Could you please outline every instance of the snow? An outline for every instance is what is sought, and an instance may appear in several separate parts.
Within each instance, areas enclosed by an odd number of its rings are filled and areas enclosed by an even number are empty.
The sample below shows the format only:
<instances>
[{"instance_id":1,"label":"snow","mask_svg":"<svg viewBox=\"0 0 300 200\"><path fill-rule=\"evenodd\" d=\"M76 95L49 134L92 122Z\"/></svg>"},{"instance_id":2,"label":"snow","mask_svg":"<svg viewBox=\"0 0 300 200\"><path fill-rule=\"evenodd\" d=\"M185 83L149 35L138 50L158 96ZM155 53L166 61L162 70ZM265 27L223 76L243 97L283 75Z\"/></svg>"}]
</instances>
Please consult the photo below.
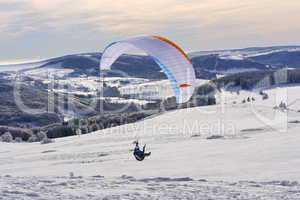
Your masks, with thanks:
<instances>
[{"instance_id":1,"label":"snow","mask_svg":"<svg viewBox=\"0 0 300 200\"><path fill-rule=\"evenodd\" d=\"M48 79L53 79L55 76L56 80L58 78L62 78L67 75L73 72L75 70L71 69L66 69L61 67L61 63L57 63L57 64L48 65L46 69L45 67L40 68L40 67L24 71L24 75L26 75L35 79L41 80Z\"/></svg>"},{"instance_id":2,"label":"snow","mask_svg":"<svg viewBox=\"0 0 300 200\"><path fill-rule=\"evenodd\" d=\"M273 200L290 199L299 199L299 192L300 186L298 183L285 181L279 182L249 182L245 181L235 182L208 182L205 180L195 180L188 178L179 178L175 179L167 178L145 179L135 179L134 177L122 176L115 179L106 179L101 176L95 176L93 177L46 177L20 178L6 177L0 178L0 185L4 186L0 189L1 197L6 200L25 199L53 199L57 200L74 199L92 199L90 200L107 199L164 199L168 200L179 199L253 199L269 199Z\"/></svg>"},{"instance_id":3,"label":"snow","mask_svg":"<svg viewBox=\"0 0 300 200\"><path fill-rule=\"evenodd\" d=\"M169 80L162 80L158 81L150 81L142 83L132 84L120 87L120 91L122 95L129 95L133 98L142 99L148 99L152 100L163 99L174 96L174 92L172 88L171 83ZM196 86L200 86L210 81L209 80L201 79L196 79Z\"/></svg>"},{"instance_id":4,"label":"snow","mask_svg":"<svg viewBox=\"0 0 300 200\"><path fill-rule=\"evenodd\" d=\"M253 68L230 68L232 69L224 70L210 70L210 72L214 72L218 74L219 75L225 76L234 74L246 72L256 71L259 69Z\"/></svg>"},{"instance_id":5,"label":"snow","mask_svg":"<svg viewBox=\"0 0 300 200\"><path fill-rule=\"evenodd\" d=\"M39 67L47 63L47 61L29 61L31 62L17 63L19 64L7 63L0 63L0 72L13 71L22 71L22 70L34 68Z\"/></svg>"},{"instance_id":6,"label":"snow","mask_svg":"<svg viewBox=\"0 0 300 200\"><path fill-rule=\"evenodd\" d=\"M219 103L222 101L226 104L240 103L244 100L247 100L248 97L252 98L252 97L256 100L251 103L255 106L276 107L282 102L286 104L290 110L297 112L300 110L300 99L299 95L300 89L300 85L294 84L280 84L275 87L258 89L251 91L240 90L239 88L230 88L226 91L223 91L216 96ZM264 100L262 99L262 95L259 95L260 91L262 91L270 97Z\"/></svg>"},{"instance_id":7,"label":"snow","mask_svg":"<svg viewBox=\"0 0 300 200\"><path fill-rule=\"evenodd\" d=\"M192 58L194 57L207 55L218 54L219 58L224 59L242 60L248 58L250 58L256 56L266 55L274 53L286 51L291 52L300 51L300 47L298 46L286 46L280 47L281 46L275 47L270 47L254 48L238 49L226 50L206 51L193 52L188 55Z\"/></svg>"},{"instance_id":8,"label":"snow","mask_svg":"<svg viewBox=\"0 0 300 200\"><path fill-rule=\"evenodd\" d=\"M255 52L257 53L253 52L252 54L248 55L246 56L250 58L252 57L259 56L267 55L272 53L276 53L285 51L290 52L295 52L300 51L300 47L296 47L292 48L285 48L272 50L263 52Z\"/></svg>"},{"instance_id":9,"label":"snow","mask_svg":"<svg viewBox=\"0 0 300 200\"><path fill-rule=\"evenodd\" d=\"M299 104L292 102L297 102L300 86L292 85L288 87L271 88L263 90L269 95L269 99L263 101L257 92L240 91L238 95L236 87L218 94L218 105L177 110L168 112L134 123L95 132L91 134L58 139L54 143L43 145L36 143L29 143L14 144L1 143L0 148L0 199L111 199L257 199L300 199L300 193L300 156L300 124L295 120L300 120ZM147 151L151 151L152 155L143 162L137 162L132 155L133 141L139 139L142 144L147 144ZM278 114L287 115L287 121L274 121L274 123L287 123L287 128L284 132L262 120L262 116L271 120ZM277 102L285 100L288 95L287 102L290 107L286 110L273 109ZM240 102L249 96L255 96L255 101L247 103ZM209 136L220 136L219 139L208 139Z\"/></svg>"},{"instance_id":10,"label":"snow","mask_svg":"<svg viewBox=\"0 0 300 200\"><path fill-rule=\"evenodd\" d=\"M140 84L135 84L127 86L122 87L121 86L120 91L122 95L129 95L136 98L141 99L154 99L152 100L159 99L163 99L169 97L174 96L170 81L168 80L164 80L162 81L156 81Z\"/></svg>"},{"instance_id":11,"label":"snow","mask_svg":"<svg viewBox=\"0 0 300 200\"><path fill-rule=\"evenodd\" d=\"M220 59L224 59L227 60L225 59L238 60L243 60L244 58L245 57L241 54L237 54L229 52L227 53L228 54L224 53L220 55L219 56Z\"/></svg>"},{"instance_id":12,"label":"snow","mask_svg":"<svg viewBox=\"0 0 300 200\"><path fill-rule=\"evenodd\" d=\"M127 99L115 97L105 97L104 100L105 98L108 102L113 103L120 103L118 104L127 103L133 103L139 105L146 105L148 103L155 103L155 101L140 100L138 99Z\"/></svg>"}]
</instances>

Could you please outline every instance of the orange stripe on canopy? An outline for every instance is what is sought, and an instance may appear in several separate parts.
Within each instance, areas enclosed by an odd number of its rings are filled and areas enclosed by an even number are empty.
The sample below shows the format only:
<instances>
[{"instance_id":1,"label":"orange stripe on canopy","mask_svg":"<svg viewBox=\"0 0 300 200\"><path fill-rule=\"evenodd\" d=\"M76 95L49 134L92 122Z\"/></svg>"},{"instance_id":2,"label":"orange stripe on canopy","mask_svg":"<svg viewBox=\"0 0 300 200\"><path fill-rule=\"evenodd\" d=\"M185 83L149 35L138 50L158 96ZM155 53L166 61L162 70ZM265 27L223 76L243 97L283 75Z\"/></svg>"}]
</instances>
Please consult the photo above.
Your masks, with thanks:
<instances>
[{"instance_id":1,"label":"orange stripe on canopy","mask_svg":"<svg viewBox=\"0 0 300 200\"><path fill-rule=\"evenodd\" d=\"M184 84L180 84L180 88L187 88L191 86L191 85L187 83L182 83Z\"/></svg>"},{"instance_id":2,"label":"orange stripe on canopy","mask_svg":"<svg viewBox=\"0 0 300 200\"><path fill-rule=\"evenodd\" d=\"M165 42L174 47L183 55L190 64L192 64L190 60L187 55L182 48L175 43L166 38L159 36L151 36L154 38L162 41Z\"/></svg>"}]
</instances>

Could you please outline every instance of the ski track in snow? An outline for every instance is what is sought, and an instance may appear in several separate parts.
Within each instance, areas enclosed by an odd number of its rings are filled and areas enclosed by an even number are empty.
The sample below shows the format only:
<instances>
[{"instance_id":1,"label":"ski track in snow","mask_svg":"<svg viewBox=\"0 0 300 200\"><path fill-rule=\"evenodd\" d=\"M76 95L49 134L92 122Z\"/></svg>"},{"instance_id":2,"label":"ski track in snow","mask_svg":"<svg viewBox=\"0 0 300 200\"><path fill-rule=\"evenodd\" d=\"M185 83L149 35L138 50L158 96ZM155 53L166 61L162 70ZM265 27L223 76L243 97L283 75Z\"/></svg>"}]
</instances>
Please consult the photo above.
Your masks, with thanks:
<instances>
[{"instance_id":1,"label":"ski track in snow","mask_svg":"<svg viewBox=\"0 0 300 200\"><path fill-rule=\"evenodd\" d=\"M0 177L0 200L32 200L51 199L55 200L76 199L129 199L221 199L265 199L269 200L294 199L300 199L300 184L297 182L282 181L262 182L241 181L237 182L209 181L204 179L196 180L189 178L163 178L163 177L147 179L136 179L132 177L124 175L118 178L108 179L102 176L84 177L78 177L74 176L66 177L16 177L6 176Z\"/></svg>"}]
</instances>

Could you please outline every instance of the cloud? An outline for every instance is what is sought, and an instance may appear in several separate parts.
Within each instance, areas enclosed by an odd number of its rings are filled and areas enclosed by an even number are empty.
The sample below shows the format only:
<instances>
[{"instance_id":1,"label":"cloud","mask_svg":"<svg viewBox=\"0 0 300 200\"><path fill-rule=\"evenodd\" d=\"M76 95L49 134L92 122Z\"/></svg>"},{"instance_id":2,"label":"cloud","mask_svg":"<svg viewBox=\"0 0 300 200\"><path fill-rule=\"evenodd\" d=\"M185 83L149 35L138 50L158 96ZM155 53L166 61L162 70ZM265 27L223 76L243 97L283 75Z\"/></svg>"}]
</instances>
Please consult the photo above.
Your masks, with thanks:
<instances>
[{"instance_id":1,"label":"cloud","mask_svg":"<svg viewBox=\"0 0 300 200\"><path fill-rule=\"evenodd\" d=\"M27 26L34 26L40 29L45 24L53 28L66 28L77 24L89 24L92 29L117 33L125 32L128 34L134 34L159 31L174 24L175 25L180 22L183 27L187 26L193 23L201 23L206 24L214 20L213 14L220 11L225 11L233 6L229 2L235 0L226 0L218 1L223 3L215 4L211 1L205 0L200 1L198 0L189 1L169 0L160 1L146 0L135 1L121 0L117 1L105 0L79 0L75 1L65 0L54 0L48 1L32 0L22 1L23 9L18 10L15 14L9 13L10 19L6 22L7 26L14 26L15 21L23 20L23 26L25 30ZM32 18L29 16L35 16Z\"/></svg>"},{"instance_id":2,"label":"cloud","mask_svg":"<svg viewBox=\"0 0 300 200\"><path fill-rule=\"evenodd\" d=\"M79 51L83 49L93 49L97 45L104 45L111 40L119 39L133 35L154 34L160 34L176 40L189 50L236 47L274 43L299 41L297 34L300 30L298 23L300 16L300 0L254 0L250 1L232 0L143 0L136 1L132 0L119 0L115 1L109 0L0 0L0 42L7 41L17 41L32 40L36 38L59 42L63 41L73 48ZM61 46L60 48L69 51L66 47Z\"/></svg>"},{"instance_id":3,"label":"cloud","mask_svg":"<svg viewBox=\"0 0 300 200\"><path fill-rule=\"evenodd\" d=\"M0 19L1 22L7 25L4 27L14 26L18 24L24 29L32 30L28 27L42 28L47 27L61 30L77 24L85 24L89 25L91 30L105 31L115 33L140 34L161 31L170 27L181 26L182 29L197 26L200 28L210 27L216 24L228 23L233 25L238 23L245 26L255 25L255 28L260 26L259 20L267 27L266 21L289 18L282 16L275 16L275 14L285 13L287 17L294 14L299 20L300 14L296 14L300 7L299 1L295 0L279 1L281 0L260 0L250 1L228 0L189 0L185 1L177 0L166 0L162 1L144 0L135 1L121 0L116 1L106 0L50 0L21 0L0 3L0 8L5 6L14 5L22 5L22 9L17 10L17 12L6 12ZM20 24L21 18L23 22Z\"/></svg>"}]
</instances>

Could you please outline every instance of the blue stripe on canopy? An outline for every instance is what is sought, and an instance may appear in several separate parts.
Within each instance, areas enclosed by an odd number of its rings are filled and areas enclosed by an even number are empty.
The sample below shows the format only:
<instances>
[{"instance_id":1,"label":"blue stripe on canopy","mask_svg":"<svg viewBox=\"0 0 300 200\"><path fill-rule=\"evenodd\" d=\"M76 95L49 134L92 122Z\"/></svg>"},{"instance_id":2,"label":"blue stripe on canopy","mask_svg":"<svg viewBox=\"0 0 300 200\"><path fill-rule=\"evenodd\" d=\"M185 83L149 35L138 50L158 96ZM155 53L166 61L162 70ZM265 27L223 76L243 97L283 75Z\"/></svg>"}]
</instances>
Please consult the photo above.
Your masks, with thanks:
<instances>
[{"instance_id":1,"label":"blue stripe on canopy","mask_svg":"<svg viewBox=\"0 0 300 200\"><path fill-rule=\"evenodd\" d=\"M170 70L165 66L157 59L154 57L152 57L157 64L159 65L162 70L166 75L169 80L170 80L172 87L174 93L176 98L176 102L179 103L180 93L180 88L178 87L178 83L176 79Z\"/></svg>"}]
</instances>

